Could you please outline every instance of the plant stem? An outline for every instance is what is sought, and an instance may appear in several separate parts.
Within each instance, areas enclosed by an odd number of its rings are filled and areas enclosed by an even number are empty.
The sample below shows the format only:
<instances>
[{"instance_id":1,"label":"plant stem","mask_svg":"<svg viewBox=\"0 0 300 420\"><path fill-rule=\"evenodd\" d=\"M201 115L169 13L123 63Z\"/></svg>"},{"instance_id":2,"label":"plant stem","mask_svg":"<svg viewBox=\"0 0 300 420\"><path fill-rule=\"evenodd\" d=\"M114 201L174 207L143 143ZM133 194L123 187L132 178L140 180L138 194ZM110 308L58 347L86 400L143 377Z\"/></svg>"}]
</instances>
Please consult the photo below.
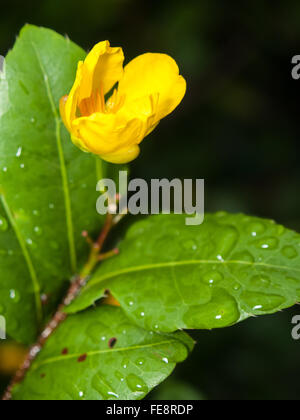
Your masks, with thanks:
<instances>
[{"instance_id":1,"label":"plant stem","mask_svg":"<svg viewBox=\"0 0 300 420\"><path fill-rule=\"evenodd\" d=\"M49 338L58 327L67 317L67 315L64 310L68 306L75 300L82 288L86 283L89 277L99 262L104 260L117 254L118 252L116 249L110 252L103 254L101 252L108 236L114 224L114 220L112 215L108 214L98 239L94 242L88 237L87 233L84 234L91 246L91 248L87 263L84 266L79 275L75 278L61 304L59 305L55 314L43 330L35 344L30 348L24 362L15 375L8 386L2 398L3 401L12 400L12 391L15 385L23 381L33 362L42 349Z\"/></svg>"}]
</instances>

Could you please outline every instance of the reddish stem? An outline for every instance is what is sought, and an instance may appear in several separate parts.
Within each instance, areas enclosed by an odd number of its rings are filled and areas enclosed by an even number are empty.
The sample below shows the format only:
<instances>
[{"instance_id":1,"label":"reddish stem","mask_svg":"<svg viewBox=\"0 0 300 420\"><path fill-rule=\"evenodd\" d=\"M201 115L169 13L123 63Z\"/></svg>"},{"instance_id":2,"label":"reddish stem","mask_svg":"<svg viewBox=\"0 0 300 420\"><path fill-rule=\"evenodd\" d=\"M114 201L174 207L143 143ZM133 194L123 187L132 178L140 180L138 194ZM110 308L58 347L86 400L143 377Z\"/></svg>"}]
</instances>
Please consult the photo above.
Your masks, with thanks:
<instances>
[{"instance_id":1,"label":"reddish stem","mask_svg":"<svg viewBox=\"0 0 300 420\"><path fill-rule=\"evenodd\" d=\"M81 274L77 276L75 280L71 285L63 301L59 306L55 314L43 330L35 344L30 348L24 362L10 382L2 398L3 401L11 400L14 386L23 381L33 362L42 349L49 338L62 322L67 318L67 314L64 312L65 308L71 304L75 300L82 288L86 283L88 277L99 262L109 257L117 254L115 250L106 254L101 259L101 251L113 225L113 216L108 213L103 228L96 242L91 244L91 251L87 263L83 268ZM88 234L85 232L83 236L88 239Z\"/></svg>"}]
</instances>

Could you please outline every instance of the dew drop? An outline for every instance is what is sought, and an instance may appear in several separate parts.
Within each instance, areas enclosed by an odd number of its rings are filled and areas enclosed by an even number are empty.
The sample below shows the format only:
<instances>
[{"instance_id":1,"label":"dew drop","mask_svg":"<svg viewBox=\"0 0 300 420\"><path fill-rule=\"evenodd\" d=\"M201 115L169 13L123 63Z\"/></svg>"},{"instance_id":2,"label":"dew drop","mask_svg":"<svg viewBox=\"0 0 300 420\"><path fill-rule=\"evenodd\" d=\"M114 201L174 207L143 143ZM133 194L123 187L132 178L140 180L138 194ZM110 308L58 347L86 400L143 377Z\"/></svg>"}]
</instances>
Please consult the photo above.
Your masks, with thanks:
<instances>
[{"instance_id":1,"label":"dew drop","mask_svg":"<svg viewBox=\"0 0 300 420\"><path fill-rule=\"evenodd\" d=\"M107 328L103 323L99 322L91 324L88 328L87 327L86 333L91 340L96 344L98 344L102 341L106 341L106 337L105 336L101 336L101 331L103 335L103 333L106 329Z\"/></svg>"},{"instance_id":2,"label":"dew drop","mask_svg":"<svg viewBox=\"0 0 300 420\"><path fill-rule=\"evenodd\" d=\"M161 360L165 363L168 364L169 363L169 359L165 357Z\"/></svg>"},{"instance_id":3,"label":"dew drop","mask_svg":"<svg viewBox=\"0 0 300 420\"><path fill-rule=\"evenodd\" d=\"M252 285L258 288L265 288L269 286L270 286L271 281L269 277L264 275L257 275L253 277L252 276L251 283Z\"/></svg>"},{"instance_id":4,"label":"dew drop","mask_svg":"<svg viewBox=\"0 0 300 420\"><path fill-rule=\"evenodd\" d=\"M287 246L283 248L281 252L282 252L282 255L289 259L293 259L297 257L298 255L298 253L296 249L292 246Z\"/></svg>"},{"instance_id":5,"label":"dew drop","mask_svg":"<svg viewBox=\"0 0 300 420\"><path fill-rule=\"evenodd\" d=\"M124 358L122 362L122 365L123 369L127 369L128 365L129 365L130 361L128 358Z\"/></svg>"},{"instance_id":6,"label":"dew drop","mask_svg":"<svg viewBox=\"0 0 300 420\"><path fill-rule=\"evenodd\" d=\"M19 292L14 289L11 289L9 293L10 298L14 303L18 303L20 300L20 296Z\"/></svg>"},{"instance_id":7,"label":"dew drop","mask_svg":"<svg viewBox=\"0 0 300 420\"><path fill-rule=\"evenodd\" d=\"M238 230L234 227L229 225L225 226L221 225L221 227L216 236L216 257L218 261L224 262L229 256L236 246L238 242L240 236Z\"/></svg>"},{"instance_id":8,"label":"dew drop","mask_svg":"<svg viewBox=\"0 0 300 420\"><path fill-rule=\"evenodd\" d=\"M119 398L119 395L111 391L108 391L107 394L109 396L111 396L117 399Z\"/></svg>"},{"instance_id":9,"label":"dew drop","mask_svg":"<svg viewBox=\"0 0 300 420\"><path fill-rule=\"evenodd\" d=\"M102 373L99 373L94 376L92 380L92 386L96 391L98 393L101 395L102 395L103 399L111 399L108 397L119 398L118 394L115 393L113 389L109 389L107 385L103 382L102 375Z\"/></svg>"},{"instance_id":10,"label":"dew drop","mask_svg":"<svg viewBox=\"0 0 300 420\"><path fill-rule=\"evenodd\" d=\"M34 229L35 234L39 236L41 236L43 232L42 233L42 229L38 226L35 226Z\"/></svg>"},{"instance_id":11,"label":"dew drop","mask_svg":"<svg viewBox=\"0 0 300 420\"><path fill-rule=\"evenodd\" d=\"M37 247L36 243L34 242L33 241L31 238L27 238L26 241L27 244L34 249L38 248Z\"/></svg>"},{"instance_id":12,"label":"dew drop","mask_svg":"<svg viewBox=\"0 0 300 420\"><path fill-rule=\"evenodd\" d=\"M22 147L19 147L16 153L16 157L20 157L22 153Z\"/></svg>"},{"instance_id":13,"label":"dew drop","mask_svg":"<svg viewBox=\"0 0 300 420\"><path fill-rule=\"evenodd\" d=\"M257 248L268 250L273 250L277 249L279 244L279 240L276 238L271 238L268 238L260 240L256 243Z\"/></svg>"},{"instance_id":14,"label":"dew drop","mask_svg":"<svg viewBox=\"0 0 300 420\"><path fill-rule=\"evenodd\" d=\"M124 376L118 371L115 372L115 376L120 382L124 382L125 379Z\"/></svg>"},{"instance_id":15,"label":"dew drop","mask_svg":"<svg viewBox=\"0 0 300 420\"><path fill-rule=\"evenodd\" d=\"M133 307L134 305L134 300L133 302L132 298L130 298L126 300L127 307L128 306Z\"/></svg>"},{"instance_id":16,"label":"dew drop","mask_svg":"<svg viewBox=\"0 0 300 420\"><path fill-rule=\"evenodd\" d=\"M241 285L237 283L235 283L233 287L234 292L235 291L239 291L241 289Z\"/></svg>"},{"instance_id":17,"label":"dew drop","mask_svg":"<svg viewBox=\"0 0 300 420\"><path fill-rule=\"evenodd\" d=\"M252 309L250 310L257 311L267 311L265 312L273 311L281 306L285 301L284 297L277 295L270 295L261 293L253 292L245 292L241 294L240 298L244 303L246 305Z\"/></svg>"},{"instance_id":18,"label":"dew drop","mask_svg":"<svg viewBox=\"0 0 300 420\"><path fill-rule=\"evenodd\" d=\"M252 222L254 223L247 224L246 230L248 234L249 234L253 237L256 237L262 234L266 231L266 227L263 223L259 222Z\"/></svg>"},{"instance_id":19,"label":"dew drop","mask_svg":"<svg viewBox=\"0 0 300 420\"><path fill-rule=\"evenodd\" d=\"M128 386L131 391L146 394L148 391L148 387L144 381L140 378L137 376L133 374L131 374L127 376L126 381Z\"/></svg>"},{"instance_id":20,"label":"dew drop","mask_svg":"<svg viewBox=\"0 0 300 420\"><path fill-rule=\"evenodd\" d=\"M217 284L223 280L224 278L222 274L220 272L216 271L210 271L203 275L202 282L209 285L213 285Z\"/></svg>"},{"instance_id":21,"label":"dew drop","mask_svg":"<svg viewBox=\"0 0 300 420\"><path fill-rule=\"evenodd\" d=\"M183 241L183 246L184 250L189 251L195 251L199 248L198 247L196 243L193 239L189 239L191 240L188 240L184 242Z\"/></svg>"},{"instance_id":22,"label":"dew drop","mask_svg":"<svg viewBox=\"0 0 300 420\"><path fill-rule=\"evenodd\" d=\"M8 223L6 219L4 217L0 217L0 231L7 231L8 227Z\"/></svg>"},{"instance_id":23,"label":"dew drop","mask_svg":"<svg viewBox=\"0 0 300 420\"><path fill-rule=\"evenodd\" d=\"M3 172L5 172L6 173L8 169L6 168L8 167L3 167Z\"/></svg>"},{"instance_id":24,"label":"dew drop","mask_svg":"<svg viewBox=\"0 0 300 420\"><path fill-rule=\"evenodd\" d=\"M185 323L189 329L210 329L218 327L223 327L231 325L237 322L241 316L235 299L231 295L221 288L213 288L212 299L207 303L200 306L198 305L192 306L188 309L183 318Z\"/></svg>"}]
</instances>

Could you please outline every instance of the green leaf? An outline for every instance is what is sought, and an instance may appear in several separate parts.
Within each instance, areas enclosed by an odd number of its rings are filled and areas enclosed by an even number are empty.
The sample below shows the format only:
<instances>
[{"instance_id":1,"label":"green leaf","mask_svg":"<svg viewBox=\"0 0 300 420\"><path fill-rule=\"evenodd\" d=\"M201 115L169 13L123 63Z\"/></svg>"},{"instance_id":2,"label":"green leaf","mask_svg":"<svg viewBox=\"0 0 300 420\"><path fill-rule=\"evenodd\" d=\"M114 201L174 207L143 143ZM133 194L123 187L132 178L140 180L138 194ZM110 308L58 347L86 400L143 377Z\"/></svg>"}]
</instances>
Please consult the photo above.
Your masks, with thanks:
<instances>
[{"instance_id":1,"label":"green leaf","mask_svg":"<svg viewBox=\"0 0 300 420\"><path fill-rule=\"evenodd\" d=\"M185 216L165 215L151 217L132 226L120 247L120 255L102 265L84 289L76 301L68 310L72 312L84 309L103 296L104 291L108 289L119 302L129 317L139 325L147 329L168 332L183 328L190 329L209 329L230 326L251 316L273 313L293 305L300 300L300 235L270 221L243 215L231 215L224 213L213 215L207 215L204 224L200 226L185 226Z\"/></svg>"},{"instance_id":2,"label":"green leaf","mask_svg":"<svg viewBox=\"0 0 300 420\"><path fill-rule=\"evenodd\" d=\"M85 57L84 51L65 38L48 29L25 26L13 49L6 57L4 70L0 75L0 284L0 314L6 317L8 334L21 341L30 342L34 339L38 327L45 315L51 311L71 275L75 273L86 257L88 248L80 233L85 229L92 233L101 229L102 218L96 214L95 203L97 198L96 187L97 180L102 176L102 162L91 155L83 153L73 145L68 134L61 121L58 108L60 98L68 93L74 81L78 61ZM48 306L42 307L40 295L49 295Z\"/></svg>"},{"instance_id":3,"label":"green leaf","mask_svg":"<svg viewBox=\"0 0 300 420\"><path fill-rule=\"evenodd\" d=\"M44 348L33 364L23 383L14 389L14 399L21 400L96 400L121 399L130 400L141 399L151 390L165 379L173 370L178 362L185 360L194 344L191 338L184 333L162 334L148 332L130 323L120 308L106 306L102 306L78 315L70 316L49 339ZM112 349L109 345L109 341L113 338L118 339Z\"/></svg>"}]
</instances>

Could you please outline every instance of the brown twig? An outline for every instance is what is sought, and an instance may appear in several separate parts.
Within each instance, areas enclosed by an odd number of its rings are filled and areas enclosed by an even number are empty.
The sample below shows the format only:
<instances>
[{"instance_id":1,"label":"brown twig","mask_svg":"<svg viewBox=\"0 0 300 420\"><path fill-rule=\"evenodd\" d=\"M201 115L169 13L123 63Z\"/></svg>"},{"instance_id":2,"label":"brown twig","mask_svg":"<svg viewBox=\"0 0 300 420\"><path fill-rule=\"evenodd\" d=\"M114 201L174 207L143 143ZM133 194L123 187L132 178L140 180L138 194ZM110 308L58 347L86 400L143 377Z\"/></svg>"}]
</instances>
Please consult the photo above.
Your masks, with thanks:
<instances>
[{"instance_id":1,"label":"brown twig","mask_svg":"<svg viewBox=\"0 0 300 420\"><path fill-rule=\"evenodd\" d=\"M42 349L49 338L62 322L67 318L67 314L64 312L65 308L71 304L75 300L82 288L86 283L88 278L97 264L107 258L117 255L118 250L114 249L113 251L103 254L101 254L104 244L111 229L114 225L114 220L112 215L108 214L102 230L96 242L92 241L87 232L83 232L83 235L91 247L90 255L86 264L79 275L75 279L72 283L63 301L59 306L55 314L51 320L42 331L37 341L29 350L25 360L9 384L2 398L3 401L11 400L14 386L23 381L33 362Z\"/></svg>"}]
</instances>

